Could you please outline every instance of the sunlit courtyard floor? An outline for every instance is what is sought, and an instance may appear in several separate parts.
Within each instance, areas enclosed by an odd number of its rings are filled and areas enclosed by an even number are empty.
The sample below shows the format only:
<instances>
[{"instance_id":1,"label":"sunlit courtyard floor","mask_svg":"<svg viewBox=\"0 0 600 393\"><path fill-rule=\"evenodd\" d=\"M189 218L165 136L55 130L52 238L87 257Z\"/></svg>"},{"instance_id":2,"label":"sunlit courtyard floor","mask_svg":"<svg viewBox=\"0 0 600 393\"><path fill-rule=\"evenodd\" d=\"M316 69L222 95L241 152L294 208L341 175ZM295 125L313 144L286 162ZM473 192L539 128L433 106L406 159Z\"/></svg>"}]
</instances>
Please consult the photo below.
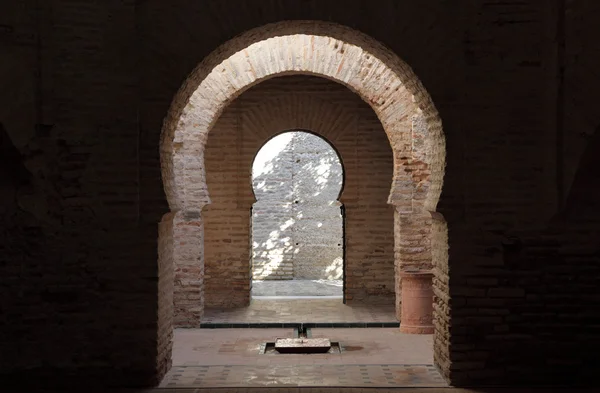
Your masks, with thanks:
<instances>
[{"instance_id":1,"label":"sunlit courtyard floor","mask_svg":"<svg viewBox=\"0 0 600 393\"><path fill-rule=\"evenodd\" d=\"M429 335L411 335L400 333L398 328L314 328L311 332L313 338L329 338L332 342L339 342L341 350L336 353L318 354L289 354L265 353L260 347L281 337L293 337L293 329L176 329L174 334L173 367L162 382L161 387L246 387L325 386L383 387L417 386L422 387L441 387L447 385L433 365L433 337Z\"/></svg>"},{"instance_id":2,"label":"sunlit courtyard floor","mask_svg":"<svg viewBox=\"0 0 600 393\"><path fill-rule=\"evenodd\" d=\"M325 296L330 297L342 297L343 293L343 285L342 280L254 280L252 284L252 297L311 297L316 296L321 297Z\"/></svg>"}]
</instances>

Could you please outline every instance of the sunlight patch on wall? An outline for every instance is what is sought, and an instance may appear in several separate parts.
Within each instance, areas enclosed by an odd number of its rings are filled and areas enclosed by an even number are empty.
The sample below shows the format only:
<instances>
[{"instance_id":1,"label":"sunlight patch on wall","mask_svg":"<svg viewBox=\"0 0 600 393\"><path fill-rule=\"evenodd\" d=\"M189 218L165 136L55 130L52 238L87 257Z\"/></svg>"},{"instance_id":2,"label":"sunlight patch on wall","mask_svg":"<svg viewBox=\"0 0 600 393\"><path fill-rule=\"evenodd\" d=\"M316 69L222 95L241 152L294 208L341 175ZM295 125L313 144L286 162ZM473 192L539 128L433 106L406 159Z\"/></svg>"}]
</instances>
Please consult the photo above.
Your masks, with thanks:
<instances>
[{"instance_id":1,"label":"sunlight patch on wall","mask_svg":"<svg viewBox=\"0 0 600 393\"><path fill-rule=\"evenodd\" d=\"M276 159L289 145L294 137L294 133L288 132L289 133L284 133L275 137L270 140L261 148L254 161L252 169L252 175L253 179L259 176L274 172ZM264 181L263 184L258 183L258 187L264 186Z\"/></svg>"},{"instance_id":2,"label":"sunlight patch on wall","mask_svg":"<svg viewBox=\"0 0 600 393\"><path fill-rule=\"evenodd\" d=\"M327 141L315 134L299 131L282 133L267 142L257 154L252 169L252 183L257 201L253 206L252 223L253 251L253 279L338 279L342 277L343 245L343 231L340 204L337 200L342 187L343 171L339 156Z\"/></svg>"}]
</instances>

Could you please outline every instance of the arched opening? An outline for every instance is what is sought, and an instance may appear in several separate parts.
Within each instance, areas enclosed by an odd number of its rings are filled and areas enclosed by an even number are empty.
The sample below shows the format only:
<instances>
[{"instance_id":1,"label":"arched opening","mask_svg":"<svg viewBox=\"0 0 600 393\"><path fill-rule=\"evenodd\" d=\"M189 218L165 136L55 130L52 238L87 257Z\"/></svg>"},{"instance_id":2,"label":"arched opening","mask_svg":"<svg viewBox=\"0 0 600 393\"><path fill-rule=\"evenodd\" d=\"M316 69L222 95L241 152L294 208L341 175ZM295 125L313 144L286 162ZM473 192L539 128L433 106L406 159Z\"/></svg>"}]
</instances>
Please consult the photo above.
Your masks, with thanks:
<instances>
[{"instance_id":1,"label":"arched opening","mask_svg":"<svg viewBox=\"0 0 600 393\"><path fill-rule=\"evenodd\" d=\"M292 312L284 317L271 316L268 322L329 322L338 321L367 322L372 309L366 310L367 305L376 305L379 317L388 322L397 321L393 308L395 302L394 265L394 208L387 203L393 170L393 153L385 132L372 108L350 90L340 84L317 76L293 75L269 79L247 90L235 99L223 112L213 127L205 148L205 162L207 183L212 203L204 208L202 214L204 226L204 322L217 323L236 313L237 308L249 307L246 315L252 315L252 309L261 308L258 302L250 299L252 244L249 213L257 199L251 185L251 169L255 158L262 146L285 130L309 130L328 141L338 154L344 164L344 187L338 199L344 208L345 254L346 269L344 291L347 307L339 307L339 300L320 297L310 304L321 303L323 315L311 315L309 320L299 311L305 306L301 300L285 300ZM240 316L235 317L236 322L257 323L257 318L245 319ZM265 306L274 312L277 308L275 303L269 300ZM356 313L356 308L365 308L364 312ZM289 303L301 303L297 308Z\"/></svg>"},{"instance_id":2,"label":"arched opening","mask_svg":"<svg viewBox=\"0 0 600 393\"><path fill-rule=\"evenodd\" d=\"M252 168L252 185L256 200L252 208L252 298L304 297L320 296L343 298L344 243L342 205L338 200L342 190L344 173L342 163L338 154L326 140L312 133L292 129L277 135L264 144L255 157Z\"/></svg>"},{"instance_id":3,"label":"arched opening","mask_svg":"<svg viewBox=\"0 0 600 393\"><path fill-rule=\"evenodd\" d=\"M169 271L175 266L175 304L175 319L183 326L197 326L202 319L204 307L204 249L203 208L210 203L204 160L208 134L223 111L236 97L252 86L272 77L293 74L317 75L347 86L372 107L382 125L389 140L394 160L392 182L388 203L394 206L395 268L396 303L400 306L401 272L407 268L428 270L433 268L435 344L435 363L447 378L449 374L449 305L446 227L442 217L435 210L441 190L444 169L445 147L440 118L429 96L411 69L394 54L368 36L342 26L321 22L295 21L277 23L250 31L230 41L206 58L190 76L175 98L163 129L161 147L161 161L165 189L171 210L162 220L160 235L159 285L165 288L167 303L173 279ZM169 364L170 347L168 343L159 355L159 367Z\"/></svg>"}]
</instances>

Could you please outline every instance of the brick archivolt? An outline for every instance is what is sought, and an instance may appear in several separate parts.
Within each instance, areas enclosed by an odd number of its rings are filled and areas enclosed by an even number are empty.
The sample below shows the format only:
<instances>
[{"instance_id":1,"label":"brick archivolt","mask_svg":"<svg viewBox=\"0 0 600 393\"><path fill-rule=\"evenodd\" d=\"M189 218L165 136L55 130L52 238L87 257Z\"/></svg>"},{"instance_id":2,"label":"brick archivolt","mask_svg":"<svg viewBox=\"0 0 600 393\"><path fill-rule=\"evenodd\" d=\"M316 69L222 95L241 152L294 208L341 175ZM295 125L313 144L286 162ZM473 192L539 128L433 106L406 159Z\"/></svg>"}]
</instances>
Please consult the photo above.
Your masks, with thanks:
<instances>
[{"instance_id":1,"label":"brick archivolt","mask_svg":"<svg viewBox=\"0 0 600 393\"><path fill-rule=\"evenodd\" d=\"M410 67L377 41L359 32L340 25L313 21L284 21L251 30L227 42L212 53L192 72L176 95L164 124L161 143L161 161L163 180L171 211L199 211L210 202L205 176L204 151L209 132L226 106L248 88L271 77L293 74L305 74L321 76L343 84L355 92L373 108L389 138L394 155L394 176L388 201L404 214L425 210L434 211L440 194L444 168L445 145L439 116L428 94ZM429 142L418 146L413 143L413 118L417 111L420 115ZM416 146L425 150L425 154L414 151ZM419 176L413 176L415 170L419 171Z\"/></svg>"}]
</instances>

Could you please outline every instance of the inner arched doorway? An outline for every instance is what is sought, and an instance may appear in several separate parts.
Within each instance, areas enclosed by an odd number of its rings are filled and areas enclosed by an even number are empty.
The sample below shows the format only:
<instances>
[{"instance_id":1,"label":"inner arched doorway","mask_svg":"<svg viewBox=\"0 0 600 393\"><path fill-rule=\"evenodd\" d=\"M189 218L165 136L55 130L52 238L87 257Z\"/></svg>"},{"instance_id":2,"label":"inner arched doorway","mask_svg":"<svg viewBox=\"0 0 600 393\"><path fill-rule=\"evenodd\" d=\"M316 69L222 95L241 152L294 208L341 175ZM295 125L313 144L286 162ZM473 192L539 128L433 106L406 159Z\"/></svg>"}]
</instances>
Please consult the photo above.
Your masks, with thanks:
<instances>
[{"instance_id":1,"label":"inner arched doorway","mask_svg":"<svg viewBox=\"0 0 600 393\"><path fill-rule=\"evenodd\" d=\"M334 148L322 137L306 131L290 130L277 135L264 144L255 157L252 168L252 185L256 201L252 208L251 226L252 246L252 297L308 297L312 296L343 297L344 258L343 207L339 200L342 189L344 173L341 160Z\"/></svg>"},{"instance_id":2,"label":"inner arched doorway","mask_svg":"<svg viewBox=\"0 0 600 393\"><path fill-rule=\"evenodd\" d=\"M345 281L342 285L346 303L353 306L368 304L393 307L395 301L394 266L394 208L387 203L393 170L393 153L385 132L373 110L353 92L342 85L326 79L307 75L296 75L273 78L250 88L235 99L223 112L214 126L205 148L205 160L207 183L212 203L203 209L204 237L204 305L208 310L207 318L213 320L216 310L246 307L250 302L250 273L252 241L249 214L258 199L251 185L251 168L259 151L282 131L296 129L309 130L325 140L337 153L344 166L343 188L337 200L344 209L344 241ZM386 321L396 321L396 316L386 316Z\"/></svg>"},{"instance_id":3,"label":"inner arched doorway","mask_svg":"<svg viewBox=\"0 0 600 393\"><path fill-rule=\"evenodd\" d=\"M393 53L368 36L342 26L322 22L295 21L278 23L250 31L230 41L207 57L190 76L175 98L163 129L161 145L161 160L165 189L171 210L162 220L159 243L159 285L169 294L170 270L175 263L176 275L175 299L187 296L185 303L175 304L175 316L192 326L201 320L204 306L203 255L204 236L202 210L210 201L206 180L204 156L208 134L225 107L244 90L266 79L286 74L302 74L317 75L345 84L373 108L389 139L394 158L392 183L388 201L395 208L395 268L398 273L407 261L417 267L434 268L436 301L435 314L435 361L445 375L449 376L449 304L446 229L442 218L434 212L441 192L445 155L445 148L440 119L430 97L410 68ZM169 345L158 356L159 370L168 365ZM395 279L397 295L400 289L400 279L397 273ZM162 318L169 318L169 314L158 311ZM173 307L173 302L168 305L160 303L162 307ZM162 321L158 324L162 326L169 320Z\"/></svg>"}]
</instances>

